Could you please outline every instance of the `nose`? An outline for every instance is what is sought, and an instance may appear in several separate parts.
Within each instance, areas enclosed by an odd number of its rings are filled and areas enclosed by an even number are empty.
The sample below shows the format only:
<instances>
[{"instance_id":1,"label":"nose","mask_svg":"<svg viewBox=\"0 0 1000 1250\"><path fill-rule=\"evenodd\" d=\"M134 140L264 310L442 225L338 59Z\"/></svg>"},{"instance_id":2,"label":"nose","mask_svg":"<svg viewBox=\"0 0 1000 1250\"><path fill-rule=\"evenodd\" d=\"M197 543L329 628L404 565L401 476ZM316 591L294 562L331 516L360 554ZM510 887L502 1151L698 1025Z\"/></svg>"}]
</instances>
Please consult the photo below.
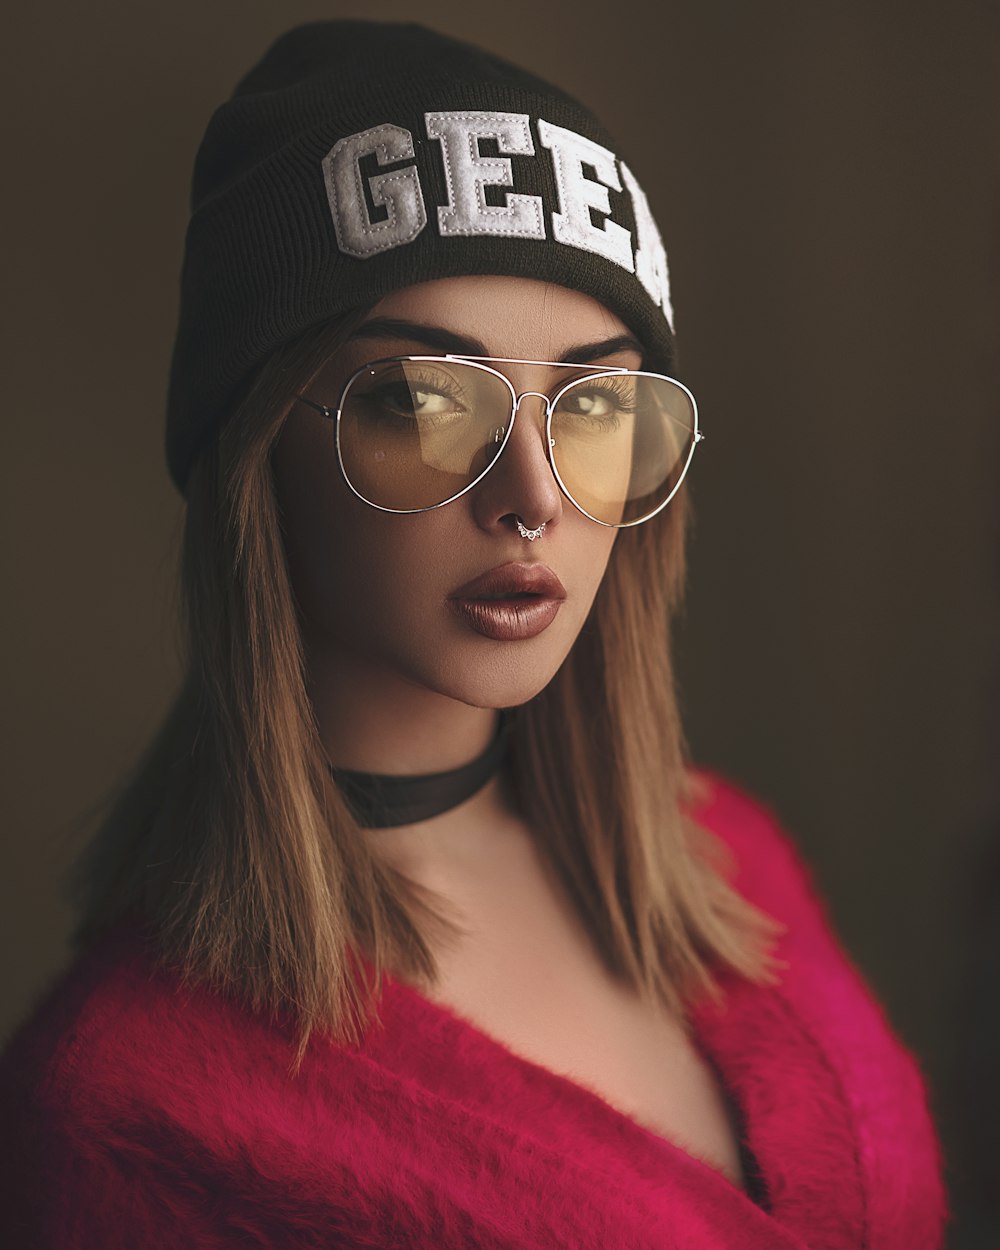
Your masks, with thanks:
<instances>
[{"instance_id":1,"label":"nose","mask_svg":"<svg viewBox=\"0 0 1000 1250\"><path fill-rule=\"evenodd\" d=\"M480 527L492 531L512 530L518 517L530 530L546 523L548 533L561 516L563 499L546 454L546 414L547 396L531 391L518 394L511 430L502 451L482 480L469 496L474 515Z\"/></svg>"}]
</instances>

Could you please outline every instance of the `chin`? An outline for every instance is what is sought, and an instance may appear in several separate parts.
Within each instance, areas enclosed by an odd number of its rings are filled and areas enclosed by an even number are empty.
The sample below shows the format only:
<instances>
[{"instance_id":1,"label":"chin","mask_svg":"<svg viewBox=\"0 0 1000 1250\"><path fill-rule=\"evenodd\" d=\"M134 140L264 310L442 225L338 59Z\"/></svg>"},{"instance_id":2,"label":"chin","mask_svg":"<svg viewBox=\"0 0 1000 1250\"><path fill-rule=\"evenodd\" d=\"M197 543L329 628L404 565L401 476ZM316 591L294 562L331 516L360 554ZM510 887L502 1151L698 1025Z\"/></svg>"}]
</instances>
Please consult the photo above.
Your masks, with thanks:
<instances>
[{"instance_id":1,"label":"chin","mask_svg":"<svg viewBox=\"0 0 1000 1250\"><path fill-rule=\"evenodd\" d=\"M443 695L474 707L495 709L519 706L531 700L547 686L563 663L569 650L568 646L538 646L529 652L530 643L519 642L510 644L490 644L461 649L467 654L441 655L442 664L432 672L425 671L417 678Z\"/></svg>"}]
</instances>

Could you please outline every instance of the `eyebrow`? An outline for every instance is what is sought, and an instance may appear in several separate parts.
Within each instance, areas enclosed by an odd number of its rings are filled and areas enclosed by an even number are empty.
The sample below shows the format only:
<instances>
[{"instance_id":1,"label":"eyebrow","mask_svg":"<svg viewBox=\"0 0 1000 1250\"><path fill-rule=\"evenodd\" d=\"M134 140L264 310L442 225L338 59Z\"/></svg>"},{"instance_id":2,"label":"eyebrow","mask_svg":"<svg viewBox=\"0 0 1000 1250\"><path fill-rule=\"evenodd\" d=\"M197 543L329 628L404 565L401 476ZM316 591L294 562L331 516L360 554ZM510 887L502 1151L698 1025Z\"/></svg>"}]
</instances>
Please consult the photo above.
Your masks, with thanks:
<instances>
[{"instance_id":1,"label":"eyebrow","mask_svg":"<svg viewBox=\"0 0 1000 1250\"><path fill-rule=\"evenodd\" d=\"M363 323L350 336L351 340L370 338L402 340L417 342L447 354L490 357L490 353L482 342L475 338L459 334L439 326L388 318L374 318ZM643 356L643 346L632 336L627 334L575 346L567 350L556 363L583 364L625 351L633 351Z\"/></svg>"}]
</instances>

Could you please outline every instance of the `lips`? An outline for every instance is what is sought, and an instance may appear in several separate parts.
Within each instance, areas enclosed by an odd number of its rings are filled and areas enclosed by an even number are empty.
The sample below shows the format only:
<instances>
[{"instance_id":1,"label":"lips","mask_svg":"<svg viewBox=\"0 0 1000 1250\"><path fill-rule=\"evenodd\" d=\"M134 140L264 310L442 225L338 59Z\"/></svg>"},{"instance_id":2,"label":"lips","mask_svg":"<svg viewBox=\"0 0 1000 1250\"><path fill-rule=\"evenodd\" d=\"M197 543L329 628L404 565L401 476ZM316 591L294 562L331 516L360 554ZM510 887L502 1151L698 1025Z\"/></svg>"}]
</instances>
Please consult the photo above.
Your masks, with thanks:
<instances>
[{"instance_id":1,"label":"lips","mask_svg":"<svg viewBox=\"0 0 1000 1250\"><path fill-rule=\"evenodd\" d=\"M449 597L449 603L456 613L476 633L496 641L505 642L523 641L537 636L553 622L567 594L558 578L547 566L537 563L515 561L494 568L462 586Z\"/></svg>"}]
</instances>

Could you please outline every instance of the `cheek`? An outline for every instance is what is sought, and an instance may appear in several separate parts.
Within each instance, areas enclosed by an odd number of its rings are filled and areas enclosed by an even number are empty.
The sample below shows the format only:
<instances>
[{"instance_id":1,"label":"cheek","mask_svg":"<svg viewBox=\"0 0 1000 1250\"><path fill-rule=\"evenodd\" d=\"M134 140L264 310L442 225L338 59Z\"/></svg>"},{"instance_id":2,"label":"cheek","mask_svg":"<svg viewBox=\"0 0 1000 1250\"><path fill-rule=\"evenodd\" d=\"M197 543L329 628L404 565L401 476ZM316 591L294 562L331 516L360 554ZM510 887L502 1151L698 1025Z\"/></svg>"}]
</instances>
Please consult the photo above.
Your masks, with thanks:
<instances>
[{"instance_id":1,"label":"cheek","mask_svg":"<svg viewBox=\"0 0 1000 1250\"><path fill-rule=\"evenodd\" d=\"M347 570L342 563L348 545L338 540L344 529L342 486L334 450L324 432L297 421L292 415L288 420L272 452L271 461L283 540L293 592L304 624L328 620L333 606L332 586L342 586Z\"/></svg>"},{"instance_id":2,"label":"cheek","mask_svg":"<svg viewBox=\"0 0 1000 1250\"><path fill-rule=\"evenodd\" d=\"M448 553L455 549L445 536L427 538L426 531L435 525L426 517L393 516L368 507L351 493L337 467L335 451L312 432L291 426L275 446L272 463L290 578L304 633L315 640L325 638L357 643L384 633L387 621L406 631L414 627L412 618L429 587L447 583Z\"/></svg>"},{"instance_id":3,"label":"cheek","mask_svg":"<svg viewBox=\"0 0 1000 1250\"><path fill-rule=\"evenodd\" d=\"M603 580L619 531L613 528L600 526L587 520L584 530L583 537L584 549L578 566L580 570L580 584L587 587L591 603Z\"/></svg>"}]
</instances>

